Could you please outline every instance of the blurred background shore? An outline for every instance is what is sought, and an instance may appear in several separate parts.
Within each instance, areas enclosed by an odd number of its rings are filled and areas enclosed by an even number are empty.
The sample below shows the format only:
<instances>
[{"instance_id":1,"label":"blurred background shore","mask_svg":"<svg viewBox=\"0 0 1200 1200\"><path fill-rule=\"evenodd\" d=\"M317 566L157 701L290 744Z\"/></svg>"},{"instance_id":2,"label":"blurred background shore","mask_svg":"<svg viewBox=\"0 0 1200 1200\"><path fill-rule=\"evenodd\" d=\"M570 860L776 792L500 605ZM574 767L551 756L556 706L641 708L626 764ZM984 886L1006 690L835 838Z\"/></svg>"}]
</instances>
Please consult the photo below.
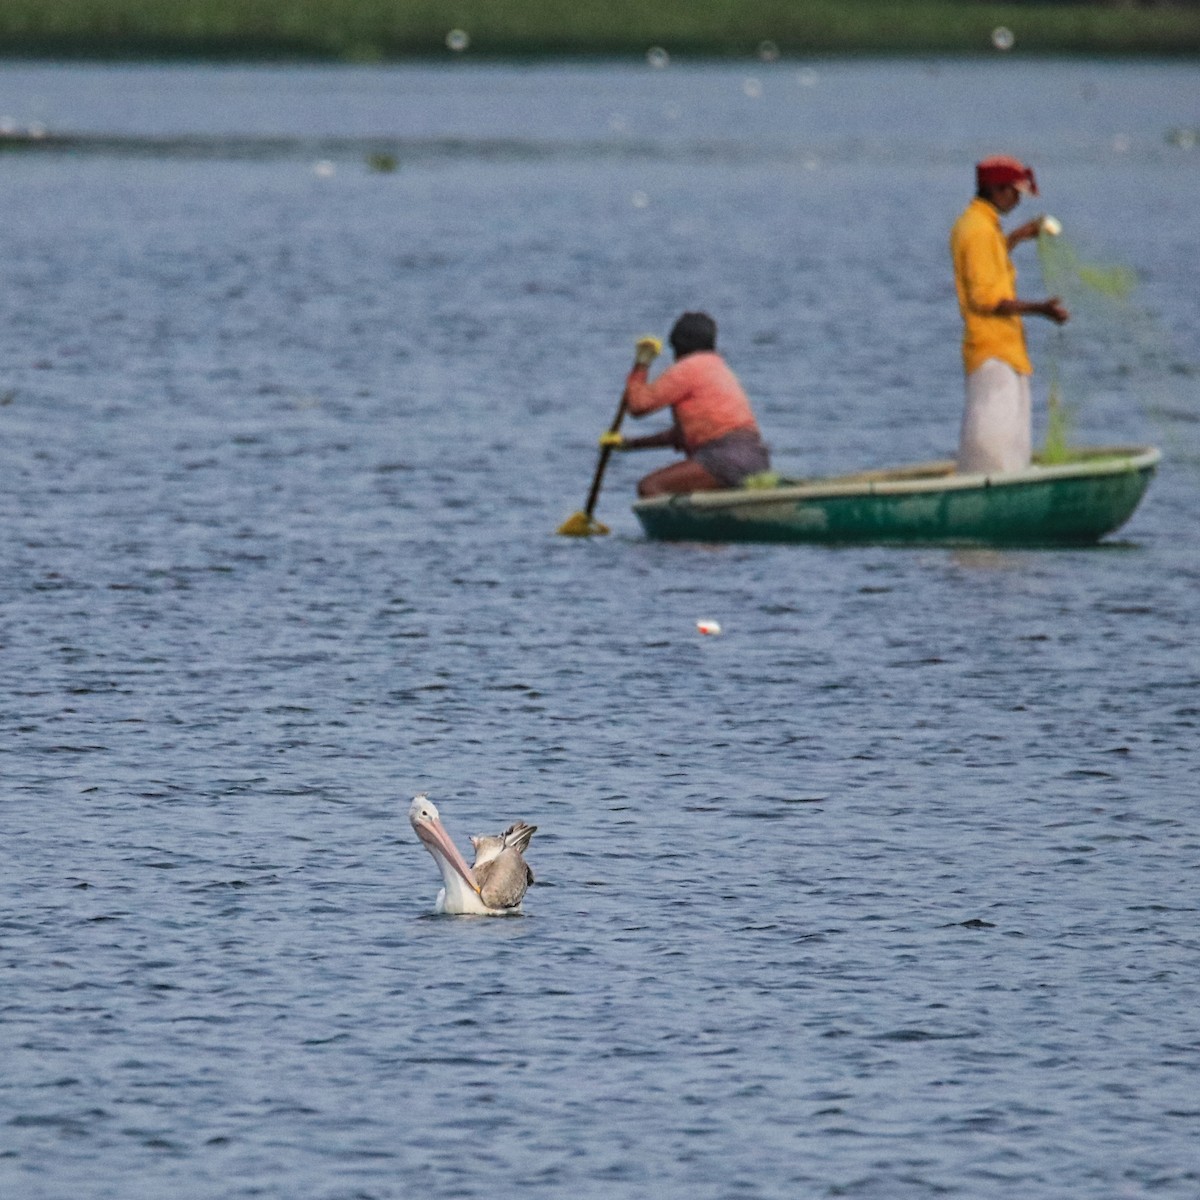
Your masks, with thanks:
<instances>
[{"instance_id":1,"label":"blurred background shore","mask_svg":"<svg viewBox=\"0 0 1200 1200\"><path fill-rule=\"evenodd\" d=\"M667 0L609 0L586 7L573 0L261 0L251 4L229 0L5 0L0 7L0 57L105 58L170 58L383 61L463 54L498 58L559 56L602 57L640 55L658 47L673 55L716 57L755 55L994 54L997 50L1041 54L1193 56L1200 52L1200 0L1077 0L996 4L967 0Z\"/></svg>"}]
</instances>

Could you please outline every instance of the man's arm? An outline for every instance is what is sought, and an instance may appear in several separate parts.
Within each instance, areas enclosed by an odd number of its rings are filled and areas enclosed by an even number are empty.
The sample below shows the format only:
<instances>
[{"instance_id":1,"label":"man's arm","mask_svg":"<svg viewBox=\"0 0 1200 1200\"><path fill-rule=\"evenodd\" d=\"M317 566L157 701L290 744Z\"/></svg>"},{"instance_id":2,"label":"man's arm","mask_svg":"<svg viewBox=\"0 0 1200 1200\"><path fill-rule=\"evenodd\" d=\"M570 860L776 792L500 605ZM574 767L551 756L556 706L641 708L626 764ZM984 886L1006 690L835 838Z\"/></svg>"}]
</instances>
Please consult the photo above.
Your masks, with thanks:
<instances>
[{"instance_id":1,"label":"man's arm","mask_svg":"<svg viewBox=\"0 0 1200 1200\"><path fill-rule=\"evenodd\" d=\"M627 378L625 392L628 411L634 417L641 417L659 409L670 407L678 398L677 389L673 384L670 368L665 372L652 384L648 378L648 366L640 362L632 368Z\"/></svg>"},{"instance_id":2,"label":"man's arm","mask_svg":"<svg viewBox=\"0 0 1200 1200\"><path fill-rule=\"evenodd\" d=\"M956 277L962 282L967 307L975 313L1002 317L1030 315L1041 316L1061 325L1069 319L1069 313L1058 296L1039 301L1025 301L1004 294L1009 289L1006 254L993 239L993 235L974 228L953 249ZM1007 247L1038 234L1041 222L1039 218L1015 229L1005 240Z\"/></svg>"},{"instance_id":3,"label":"man's arm","mask_svg":"<svg viewBox=\"0 0 1200 1200\"><path fill-rule=\"evenodd\" d=\"M1038 217L1015 228L1006 235L1006 244L1010 251L1022 242L1035 239L1039 236L1042 229L1043 217Z\"/></svg>"},{"instance_id":4,"label":"man's arm","mask_svg":"<svg viewBox=\"0 0 1200 1200\"><path fill-rule=\"evenodd\" d=\"M1060 325L1065 324L1070 319L1070 314L1059 297L1052 297L1042 301L1024 301L1017 299L1005 299L997 303L992 311L995 316L1028 315L1035 315L1044 317Z\"/></svg>"},{"instance_id":5,"label":"man's arm","mask_svg":"<svg viewBox=\"0 0 1200 1200\"><path fill-rule=\"evenodd\" d=\"M609 431L601 435L598 443L602 446L608 446L613 449L623 451L667 447L667 446L683 450L684 444L677 424L673 423L671 426L657 433L627 439L622 433Z\"/></svg>"},{"instance_id":6,"label":"man's arm","mask_svg":"<svg viewBox=\"0 0 1200 1200\"><path fill-rule=\"evenodd\" d=\"M656 433L633 438L623 438L620 448L626 450L648 449L663 447L670 447L682 449L682 443L677 426L674 424Z\"/></svg>"}]
</instances>

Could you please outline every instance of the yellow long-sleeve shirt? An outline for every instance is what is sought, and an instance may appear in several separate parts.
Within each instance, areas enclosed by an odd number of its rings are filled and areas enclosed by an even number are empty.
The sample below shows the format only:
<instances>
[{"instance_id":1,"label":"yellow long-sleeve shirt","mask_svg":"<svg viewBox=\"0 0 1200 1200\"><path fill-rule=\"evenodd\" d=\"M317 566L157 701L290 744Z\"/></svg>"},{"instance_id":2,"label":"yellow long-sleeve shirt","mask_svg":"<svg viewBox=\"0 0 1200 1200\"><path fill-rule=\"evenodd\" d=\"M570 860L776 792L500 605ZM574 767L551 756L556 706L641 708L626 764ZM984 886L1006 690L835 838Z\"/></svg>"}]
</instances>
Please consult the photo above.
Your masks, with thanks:
<instances>
[{"instance_id":1,"label":"yellow long-sleeve shirt","mask_svg":"<svg viewBox=\"0 0 1200 1200\"><path fill-rule=\"evenodd\" d=\"M998 211L986 200L976 196L953 225L950 243L958 301L964 324L962 347L965 371L970 374L989 358L996 358L1010 365L1020 374L1031 375L1033 369L1027 352L1022 321L1019 315L999 316L992 311L1001 300L1016 298L1016 271L1010 258Z\"/></svg>"}]
</instances>

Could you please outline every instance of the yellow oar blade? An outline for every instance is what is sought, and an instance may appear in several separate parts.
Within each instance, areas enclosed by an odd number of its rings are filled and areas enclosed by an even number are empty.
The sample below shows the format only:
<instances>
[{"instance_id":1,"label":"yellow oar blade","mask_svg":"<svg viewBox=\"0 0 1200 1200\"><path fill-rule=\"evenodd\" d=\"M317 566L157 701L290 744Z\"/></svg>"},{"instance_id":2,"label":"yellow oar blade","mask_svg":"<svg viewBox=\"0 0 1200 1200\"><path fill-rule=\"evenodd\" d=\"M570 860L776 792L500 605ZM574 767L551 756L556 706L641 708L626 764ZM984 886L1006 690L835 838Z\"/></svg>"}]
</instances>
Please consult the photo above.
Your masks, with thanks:
<instances>
[{"instance_id":1,"label":"yellow oar blade","mask_svg":"<svg viewBox=\"0 0 1200 1200\"><path fill-rule=\"evenodd\" d=\"M558 528L557 533L564 536L583 537L609 534L610 530L607 526L591 517L585 511L578 511L571 516Z\"/></svg>"}]
</instances>

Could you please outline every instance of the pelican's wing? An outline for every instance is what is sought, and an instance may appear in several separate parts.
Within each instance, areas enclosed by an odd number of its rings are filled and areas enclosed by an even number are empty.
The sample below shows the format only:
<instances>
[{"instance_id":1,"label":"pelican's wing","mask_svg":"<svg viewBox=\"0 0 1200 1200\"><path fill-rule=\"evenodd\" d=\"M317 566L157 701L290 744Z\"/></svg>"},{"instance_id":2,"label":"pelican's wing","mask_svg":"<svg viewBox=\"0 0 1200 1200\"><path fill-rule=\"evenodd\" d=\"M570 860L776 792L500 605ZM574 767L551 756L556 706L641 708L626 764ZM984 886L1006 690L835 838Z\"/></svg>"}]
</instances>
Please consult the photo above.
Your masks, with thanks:
<instances>
[{"instance_id":1,"label":"pelican's wing","mask_svg":"<svg viewBox=\"0 0 1200 1200\"><path fill-rule=\"evenodd\" d=\"M527 865L517 852L505 850L500 856L480 869L477 875L480 886L480 897L489 908L515 908L521 903L532 876Z\"/></svg>"},{"instance_id":2,"label":"pelican's wing","mask_svg":"<svg viewBox=\"0 0 1200 1200\"><path fill-rule=\"evenodd\" d=\"M515 850L521 855L526 850L533 835L537 830L536 826L529 825L522 821L518 821L505 830L503 836L505 848Z\"/></svg>"}]
</instances>

